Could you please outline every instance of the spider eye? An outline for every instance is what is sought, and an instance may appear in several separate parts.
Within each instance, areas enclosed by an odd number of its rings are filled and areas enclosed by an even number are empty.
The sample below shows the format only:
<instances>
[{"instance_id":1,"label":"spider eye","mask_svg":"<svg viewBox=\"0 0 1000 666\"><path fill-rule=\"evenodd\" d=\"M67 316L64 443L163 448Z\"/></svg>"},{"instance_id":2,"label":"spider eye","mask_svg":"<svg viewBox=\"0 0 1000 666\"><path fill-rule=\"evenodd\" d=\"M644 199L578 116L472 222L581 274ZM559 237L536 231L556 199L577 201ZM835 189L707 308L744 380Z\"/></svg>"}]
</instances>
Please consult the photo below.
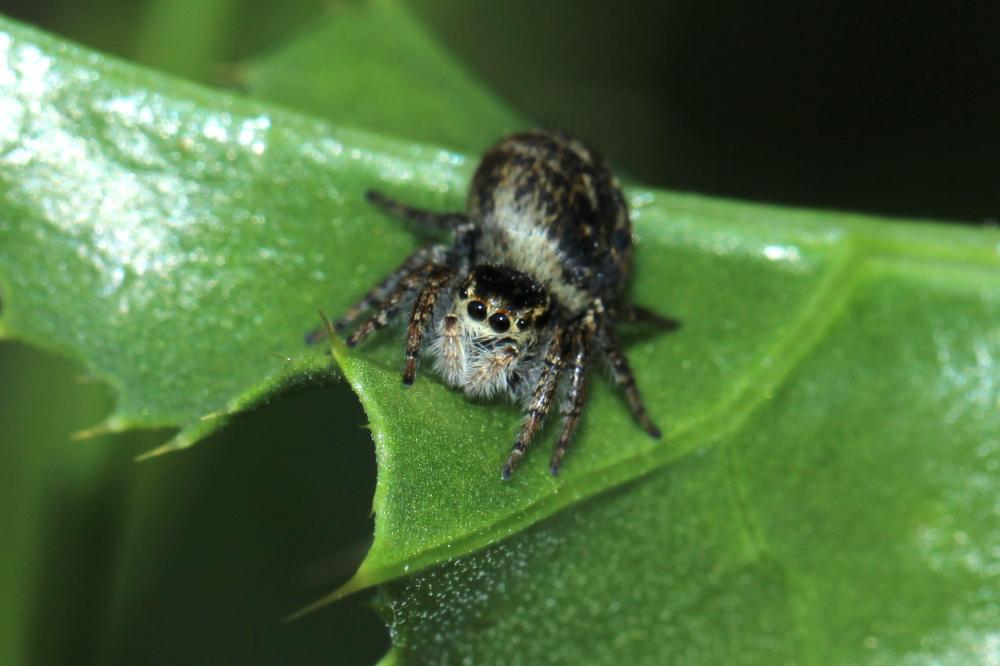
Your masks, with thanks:
<instances>
[{"instance_id":1,"label":"spider eye","mask_svg":"<svg viewBox=\"0 0 1000 666\"><path fill-rule=\"evenodd\" d=\"M477 321L483 321L486 317L487 309L484 303L480 301L472 301L468 304L467 309L468 315L473 319Z\"/></svg>"},{"instance_id":2,"label":"spider eye","mask_svg":"<svg viewBox=\"0 0 1000 666\"><path fill-rule=\"evenodd\" d=\"M527 329L530 325L530 321L523 318L519 318L516 323L518 330L523 330Z\"/></svg>"},{"instance_id":3,"label":"spider eye","mask_svg":"<svg viewBox=\"0 0 1000 666\"><path fill-rule=\"evenodd\" d=\"M489 322L491 327L495 332L500 333L506 332L510 327L510 319L504 314L498 312L491 316Z\"/></svg>"}]
</instances>

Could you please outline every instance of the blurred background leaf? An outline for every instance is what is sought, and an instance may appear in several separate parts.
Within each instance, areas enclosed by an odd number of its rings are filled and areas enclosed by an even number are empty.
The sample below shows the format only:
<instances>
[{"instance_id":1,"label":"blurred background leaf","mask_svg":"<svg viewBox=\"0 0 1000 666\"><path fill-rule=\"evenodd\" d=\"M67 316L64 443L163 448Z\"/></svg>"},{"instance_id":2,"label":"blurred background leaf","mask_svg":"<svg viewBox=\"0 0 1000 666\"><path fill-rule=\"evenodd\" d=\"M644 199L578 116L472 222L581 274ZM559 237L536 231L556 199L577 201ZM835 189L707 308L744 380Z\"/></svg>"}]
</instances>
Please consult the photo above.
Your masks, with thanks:
<instances>
[{"instance_id":1,"label":"blurred background leaf","mask_svg":"<svg viewBox=\"0 0 1000 666\"><path fill-rule=\"evenodd\" d=\"M280 102L298 110L379 133L439 145L477 155L494 143L497 138L525 126L527 122L472 76L457 59L430 34L407 4L398 0L374 0L369 2L339 6L326 20L274 50L232 69L230 76L256 98Z\"/></svg>"}]
</instances>

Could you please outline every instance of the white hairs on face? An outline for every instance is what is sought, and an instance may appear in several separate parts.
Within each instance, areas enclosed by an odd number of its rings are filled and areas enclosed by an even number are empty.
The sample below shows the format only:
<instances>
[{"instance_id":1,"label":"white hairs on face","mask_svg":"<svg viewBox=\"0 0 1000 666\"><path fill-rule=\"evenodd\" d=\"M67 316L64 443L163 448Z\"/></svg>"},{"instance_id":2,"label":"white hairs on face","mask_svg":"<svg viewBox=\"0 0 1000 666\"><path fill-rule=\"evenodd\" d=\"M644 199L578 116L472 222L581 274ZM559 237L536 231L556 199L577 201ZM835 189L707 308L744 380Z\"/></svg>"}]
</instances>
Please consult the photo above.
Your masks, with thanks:
<instances>
[{"instance_id":1,"label":"white hairs on face","mask_svg":"<svg viewBox=\"0 0 1000 666\"><path fill-rule=\"evenodd\" d=\"M484 330L489 331L482 323L472 322L460 314L450 313L441 319L429 343L428 348L434 359L435 368L449 385L460 387L475 398L488 398L500 393L507 393L510 389L510 376L517 366L520 354L516 343L494 344L501 337L491 332L484 336Z\"/></svg>"}]
</instances>

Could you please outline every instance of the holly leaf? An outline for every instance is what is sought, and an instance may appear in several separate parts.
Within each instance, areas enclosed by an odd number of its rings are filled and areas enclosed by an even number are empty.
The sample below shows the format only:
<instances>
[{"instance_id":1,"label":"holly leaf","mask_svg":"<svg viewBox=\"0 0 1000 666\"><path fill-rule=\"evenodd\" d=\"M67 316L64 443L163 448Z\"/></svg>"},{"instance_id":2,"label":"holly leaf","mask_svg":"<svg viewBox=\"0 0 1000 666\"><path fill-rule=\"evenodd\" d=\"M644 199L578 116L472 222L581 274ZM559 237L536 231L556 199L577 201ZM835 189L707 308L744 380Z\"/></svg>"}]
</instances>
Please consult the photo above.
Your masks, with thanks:
<instances>
[{"instance_id":1,"label":"holly leaf","mask_svg":"<svg viewBox=\"0 0 1000 666\"><path fill-rule=\"evenodd\" d=\"M179 432L162 450L182 448L222 425L229 416L297 377L329 367L321 352L305 347L302 334L319 323L318 308L341 311L391 264L417 247L414 237L364 203L363 192L374 184L423 190L425 203L438 205L458 199L465 182L466 158L436 148L405 145L368 134L335 129L319 121L152 73L62 43L26 28L4 21L0 50L5 122L0 133L0 176L3 180L0 275L4 298L3 333L78 357L119 395L114 412L92 432L177 425ZM412 168L427 161L438 166L417 174ZM361 256L356 248L376 244Z\"/></svg>"},{"instance_id":2,"label":"holly leaf","mask_svg":"<svg viewBox=\"0 0 1000 666\"><path fill-rule=\"evenodd\" d=\"M379 466L375 543L356 577L338 594L405 577L384 591L400 659L427 659L535 641L522 655L635 654L654 661L679 651L717 662L705 642L724 635L727 654L770 657L794 661L885 661L914 647L955 655L990 643L983 627L996 624L997 519L980 473L997 463L996 306L999 299L997 233L734 203L631 188L638 246L631 300L679 317L685 326L677 335L632 336L628 348L641 389L666 436L654 442L632 423L619 396L595 373L584 423L559 479L546 474L547 452L533 451L510 484L497 478L519 420L513 407L470 402L424 372L409 391L399 386L399 337L349 351L334 340L333 355L369 413ZM339 313L419 244L402 225L365 206L361 193L373 185L420 206L458 209L475 158L340 128L269 105L221 94L130 67L4 21L0 26L0 83L6 123L0 132L0 285L4 294L3 333L71 354L117 390L119 402L103 429L176 424L180 431L162 450L188 446L238 410L306 374L325 371L327 359L301 342L321 307ZM912 601L936 599L946 583L954 584L943 613L926 613ZM601 623L629 628L621 639L591 629ZM864 580L884 586L869 604ZM850 647L862 627L864 652ZM536 448L551 445L551 427Z\"/></svg>"},{"instance_id":3,"label":"holly leaf","mask_svg":"<svg viewBox=\"0 0 1000 666\"><path fill-rule=\"evenodd\" d=\"M396 647L385 663L503 663L872 664L991 664L999 654L995 631L1000 621L1000 511L994 485L1000 462L1000 330L995 323L1000 291L996 262L933 256L944 246L918 251L909 240L936 229L891 226L899 235L891 244L849 226L838 242L850 250L831 290L804 315L813 322L772 354L745 389L746 401L719 415L737 414L730 424L647 475L559 513L489 547L384 586L378 600ZM708 326L716 333L731 315L719 313Z\"/></svg>"}]
</instances>

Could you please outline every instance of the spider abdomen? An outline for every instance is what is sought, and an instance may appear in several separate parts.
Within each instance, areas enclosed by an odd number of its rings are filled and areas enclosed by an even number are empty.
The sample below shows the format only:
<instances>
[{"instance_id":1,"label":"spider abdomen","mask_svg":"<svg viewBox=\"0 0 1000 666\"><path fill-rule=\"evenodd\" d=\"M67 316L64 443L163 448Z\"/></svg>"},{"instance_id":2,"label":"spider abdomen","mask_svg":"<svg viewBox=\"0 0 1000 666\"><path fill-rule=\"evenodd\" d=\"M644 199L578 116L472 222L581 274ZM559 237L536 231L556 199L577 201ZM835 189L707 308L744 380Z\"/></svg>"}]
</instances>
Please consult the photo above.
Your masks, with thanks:
<instances>
[{"instance_id":1,"label":"spider abdomen","mask_svg":"<svg viewBox=\"0 0 1000 666\"><path fill-rule=\"evenodd\" d=\"M625 201L617 184L603 161L581 142L563 135L540 132L526 132L509 137L485 154L472 182L468 203L469 218L477 224L481 234L476 262L506 265L532 276L548 289L562 306L572 313L583 311L597 299L614 300L628 278L631 265L631 230Z\"/></svg>"}]
</instances>

